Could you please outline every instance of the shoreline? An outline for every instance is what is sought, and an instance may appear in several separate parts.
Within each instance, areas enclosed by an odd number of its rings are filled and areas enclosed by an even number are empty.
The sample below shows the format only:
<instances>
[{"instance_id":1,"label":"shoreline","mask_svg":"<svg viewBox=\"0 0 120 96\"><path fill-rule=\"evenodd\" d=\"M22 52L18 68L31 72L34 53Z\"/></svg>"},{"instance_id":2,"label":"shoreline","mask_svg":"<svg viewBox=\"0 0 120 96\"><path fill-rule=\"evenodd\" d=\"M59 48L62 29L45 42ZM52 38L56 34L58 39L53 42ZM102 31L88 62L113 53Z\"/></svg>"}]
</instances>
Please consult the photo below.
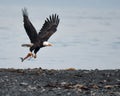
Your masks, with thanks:
<instances>
[{"instance_id":1,"label":"shoreline","mask_svg":"<svg viewBox=\"0 0 120 96\"><path fill-rule=\"evenodd\" d=\"M15 69L11 68L7 69L3 68L0 68L0 92L1 96L120 96L120 69L106 70L97 70L99 69L91 70L76 70L73 68L68 69L64 70L57 70L51 69L51 70L39 68L29 69Z\"/></svg>"}]
</instances>

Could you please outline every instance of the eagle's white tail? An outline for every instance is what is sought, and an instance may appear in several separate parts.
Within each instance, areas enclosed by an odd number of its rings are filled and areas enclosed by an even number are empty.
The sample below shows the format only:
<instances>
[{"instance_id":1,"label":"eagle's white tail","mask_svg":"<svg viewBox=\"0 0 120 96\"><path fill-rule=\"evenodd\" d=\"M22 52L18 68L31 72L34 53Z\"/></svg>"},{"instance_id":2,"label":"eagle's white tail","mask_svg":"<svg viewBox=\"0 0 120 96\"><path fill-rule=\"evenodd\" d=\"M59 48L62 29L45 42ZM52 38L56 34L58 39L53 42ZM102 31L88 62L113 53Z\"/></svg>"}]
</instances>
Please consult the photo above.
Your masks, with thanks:
<instances>
[{"instance_id":1,"label":"eagle's white tail","mask_svg":"<svg viewBox=\"0 0 120 96\"><path fill-rule=\"evenodd\" d=\"M32 44L23 44L20 46L25 47L32 47L34 45Z\"/></svg>"}]
</instances>

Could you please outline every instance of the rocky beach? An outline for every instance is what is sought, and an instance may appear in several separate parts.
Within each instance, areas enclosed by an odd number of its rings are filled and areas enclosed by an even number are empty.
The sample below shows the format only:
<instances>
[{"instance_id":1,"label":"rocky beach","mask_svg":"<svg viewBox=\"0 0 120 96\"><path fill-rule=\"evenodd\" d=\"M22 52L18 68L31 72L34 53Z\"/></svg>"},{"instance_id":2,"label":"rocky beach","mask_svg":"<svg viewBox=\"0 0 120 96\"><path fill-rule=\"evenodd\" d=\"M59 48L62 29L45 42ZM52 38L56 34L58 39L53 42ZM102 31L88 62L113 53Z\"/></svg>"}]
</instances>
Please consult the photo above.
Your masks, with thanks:
<instances>
[{"instance_id":1,"label":"rocky beach","mask_svg":"<svg viewBox=\"0 0 120 96\"><path fill-rule=\"evenodd\" d=\"M99 69L93 70L76 70L73 68L68 69L64 70L56 70L52 69L50 70L39 68L36 68L32 69L0 69L0 96L120 96L120 71L119 69L113 70L97 70Z\"/></svg>"}]
</instances>

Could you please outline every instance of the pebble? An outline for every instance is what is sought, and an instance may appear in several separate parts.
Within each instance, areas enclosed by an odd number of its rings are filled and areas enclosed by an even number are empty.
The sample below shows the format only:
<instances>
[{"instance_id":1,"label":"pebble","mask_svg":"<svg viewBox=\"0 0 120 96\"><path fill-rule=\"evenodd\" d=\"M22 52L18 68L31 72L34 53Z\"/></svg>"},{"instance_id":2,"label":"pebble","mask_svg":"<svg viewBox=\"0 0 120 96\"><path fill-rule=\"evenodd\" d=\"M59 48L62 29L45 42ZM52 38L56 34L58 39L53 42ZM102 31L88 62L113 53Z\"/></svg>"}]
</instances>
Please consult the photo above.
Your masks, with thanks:
<instances>
[{"instance_id":1,"label":"pebble","mask_svg":"<svg viewBox=\"0 0 120 96\"><path fill-rule=\"evenodd\" d=\"M28 83L24 82L20 83L20 86L28 86Z\"/></svg>"}]
</instances>

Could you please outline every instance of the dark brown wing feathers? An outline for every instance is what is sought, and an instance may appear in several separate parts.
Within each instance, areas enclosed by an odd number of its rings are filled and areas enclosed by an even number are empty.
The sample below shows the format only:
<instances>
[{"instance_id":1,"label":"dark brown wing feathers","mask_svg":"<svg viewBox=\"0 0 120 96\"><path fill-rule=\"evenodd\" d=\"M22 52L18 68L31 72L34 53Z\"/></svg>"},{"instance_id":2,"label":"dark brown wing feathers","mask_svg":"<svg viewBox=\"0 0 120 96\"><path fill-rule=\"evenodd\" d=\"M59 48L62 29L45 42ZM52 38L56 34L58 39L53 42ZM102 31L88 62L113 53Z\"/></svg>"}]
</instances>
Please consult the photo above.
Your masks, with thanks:
<instances>
[{"instance_id":1,"label":"dark brown wing feathers","mask_svg":"<svg viewBox=\"0 0 120 96\"><path fill-rule=\"evenodd\" d=\"M57 28L58 25L60 20L58 16L59 15L53 14L50 16L48 17L50 18L46 18L45 22L42 27L38 35L36 30L30 21L28 15L27 10L25 7L23 10L22 8L23 16L24 27L29 38L31 42L31 43L35 43L39 41L47 41L51 36L53 34L56 32Z\"/></svg>"},{"instance_id":2,"label":"dark brown wing feathers","mask_svg":"<svg viewBox=\"0 0 120 96\"><path fill-rule=\"evenodd\" d=\"M39 38L42 40L47 41L51 36L53 34L56 32L57 28L58 25L60 20L59 19L58 15L54 14L53 13L50 17L49 15L49 18L46 18L45 22L42 27L39 33Z\"/></svg>"},{"instance_id":3,"label":"dark brown wing feathers","mask_svg":"<svg viewBox=\"0 0 120 96\"><path fill-rule=\"evenodd\" d=\"M37 42L38 38L37 31L36 30L30 21L28 17L27 9L25 7L23 10L22 8L23 16L24 27L29 38L31 42L32 43L33 43Z\"/></svg>"}]
</instances>

